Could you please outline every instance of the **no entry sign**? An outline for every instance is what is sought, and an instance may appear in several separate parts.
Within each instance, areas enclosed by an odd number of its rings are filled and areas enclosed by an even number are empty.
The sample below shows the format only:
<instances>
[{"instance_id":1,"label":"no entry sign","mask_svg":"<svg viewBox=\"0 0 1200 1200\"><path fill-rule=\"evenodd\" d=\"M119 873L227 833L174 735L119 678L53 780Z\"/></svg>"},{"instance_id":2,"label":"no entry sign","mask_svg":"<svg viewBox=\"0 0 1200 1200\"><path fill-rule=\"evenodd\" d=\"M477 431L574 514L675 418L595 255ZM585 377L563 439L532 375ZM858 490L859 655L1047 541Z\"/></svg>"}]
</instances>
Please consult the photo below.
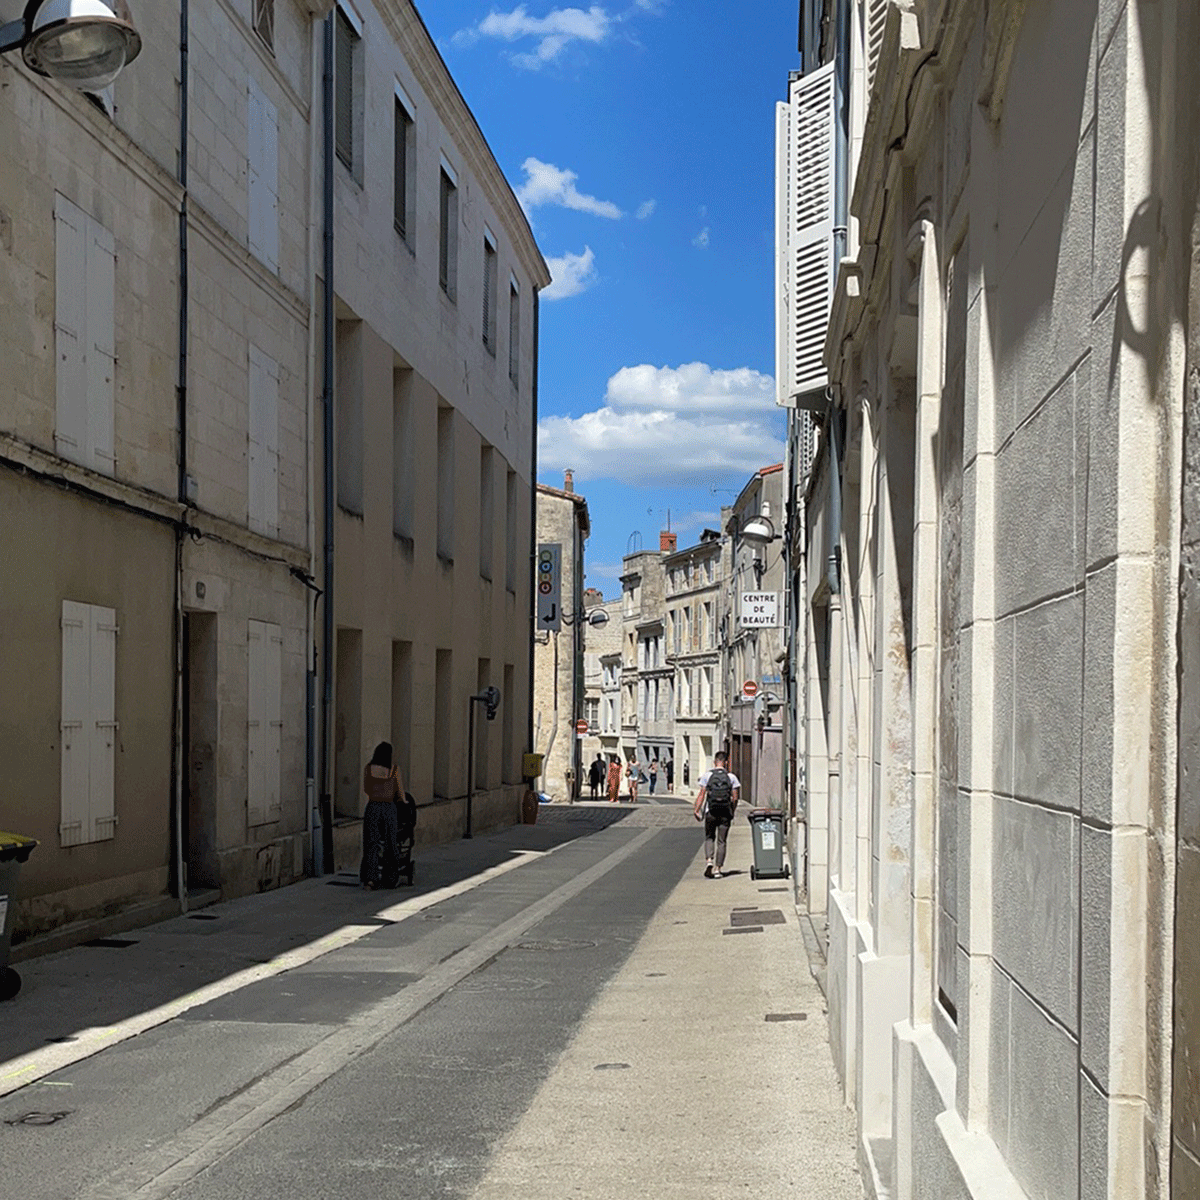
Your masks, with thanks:
<instances>
[{"instance_id":1,"label":"no entry sign","mask_svg":"<svg viewBox=\"0 0 1200 1200\"><path fill-rule=\"evenodd\" d=\"M754 698L757 694L759 689L757 683L752 680L746 680L742 686L742 693L745 698Z\"/></svg>"},{"instance_id":2,"label":"no entry sign","mask_svg":"<svg viewBox=\"0 0 1200 1200\"><path fill-rule=\"evenodd\" d=\"M575 728L576 732L579 736L583 736L587 734L589 727L588 720L581 718L575 723Z\"/></svg>"}]
</instances>

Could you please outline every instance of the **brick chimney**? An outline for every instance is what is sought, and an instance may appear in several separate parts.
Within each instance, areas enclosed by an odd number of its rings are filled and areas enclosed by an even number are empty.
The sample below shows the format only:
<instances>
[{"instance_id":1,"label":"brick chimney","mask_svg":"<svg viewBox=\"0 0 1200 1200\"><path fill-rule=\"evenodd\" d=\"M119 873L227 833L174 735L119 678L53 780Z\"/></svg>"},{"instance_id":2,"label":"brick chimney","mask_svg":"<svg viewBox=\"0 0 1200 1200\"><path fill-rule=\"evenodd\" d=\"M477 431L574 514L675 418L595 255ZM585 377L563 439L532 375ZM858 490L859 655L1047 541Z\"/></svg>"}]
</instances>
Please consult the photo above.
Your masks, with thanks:
<instances>
[{"instance_id":1,"label":"brick chimney","mask_svg":"<svg viewBox=\"0 0 1200 1200\"><path fill-rule=\"evenodd\" d=\"M675 553L677 546L677 535L673 532L663 530L660 534L660 552L664 554Z\"/></svg>"},{"instance_id":2,"label":"brick chimney","mask_svg":"<svg viewBox=\"0 0 1200 1200\"><path fill-rule=\"evenodd\" d=\"M564 471L564 492L574 494L573 472L570 468Z\"/></svg>"}]
</instances>

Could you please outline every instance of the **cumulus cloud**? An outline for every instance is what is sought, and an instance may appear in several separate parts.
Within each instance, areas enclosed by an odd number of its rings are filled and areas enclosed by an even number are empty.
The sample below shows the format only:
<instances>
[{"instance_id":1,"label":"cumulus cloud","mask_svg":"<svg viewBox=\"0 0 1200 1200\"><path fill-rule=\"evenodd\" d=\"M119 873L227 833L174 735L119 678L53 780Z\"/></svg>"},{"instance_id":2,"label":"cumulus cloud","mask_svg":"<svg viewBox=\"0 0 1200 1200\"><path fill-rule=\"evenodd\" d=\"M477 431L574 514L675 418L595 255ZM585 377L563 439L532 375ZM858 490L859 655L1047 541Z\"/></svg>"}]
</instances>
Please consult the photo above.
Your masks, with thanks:
<instances>
[{"instance_id":1,"label":"cumulus cloud","mask_svg":"<svg viewBox=\"0 0 1200 1200\"><path fill-rule=\"evenodd\" d=\"M577 295L586 290L596 281L595 258L590 247L586 246L582 254L567 253L559 257L551 257L546 260L553 282L539 294L542 300L557 300Z\"/></svg>"},{"instance_id":2,"label":"cumulus cloud","mask_svg":"<svg viewBox=\"0 0 1200 1200\"><path fill-rule=\"evenodd\" d=\"M652 198L641 203L636 211L636 219L641 220L646 220L653 214L656 208L656 200Z\"/></svg>"},{"instance_id":3,"label":"cumulus cloud","mask_svg":"<svg viewBox=\"0 0 1200 1200\"><path fill-rule=\"evenodd\" d=\"M710 244L710 232L709 227L705 226L692 240L692 245L700 249L707 249Z\"/></svg>"},{"instance_id":4,"label":"cumulus cloud","mask_svg":"<svg viewBox=\"0 0 1200 1200\"><path fill-rule=\"evenodd\" d=\"M576 187L577 173L530 157L521 165L527 177L515 193L527 212L544 205L555 205L614 220L622 218L622 211L615 203L582 193Z\"/></svg>"},{"instance_id":5,"label":"cumulus cloud","mask_svg":"<svg viewBox=\"0 0 1200 1200\"><path fill-rule=\"evenodd\" d=\"M676 368L641 365L622 369L610 378L603 407L579 416L548 416L539 423L539 465L550 468L574 467L577 481L607 477L633 486L660 485L704 486L717 476L746 475L783 459L784 449L772 378L749 368L715 370L703 363L690 363Z\"/></svg>"},{"instance_id":6,"label":"cumulus cloud","mask_svg":"<svg viewBox=\"0 0 1200 1200\"><path fill-rule=\"evenodd\" d=\"M528 40L536 42L532 50L514 54L512 60L516 65L529 69L535 69L555 61L571 42L602 43L610 36L615 20L602 6L594 5L587 9L573 8L555 9L540 17L530 15L525 4L520 4L509 13L492 12L476 25L455 35L455 41L461 44L474 42L485 37L512 43Z\"/></svg>"}]
</instances>

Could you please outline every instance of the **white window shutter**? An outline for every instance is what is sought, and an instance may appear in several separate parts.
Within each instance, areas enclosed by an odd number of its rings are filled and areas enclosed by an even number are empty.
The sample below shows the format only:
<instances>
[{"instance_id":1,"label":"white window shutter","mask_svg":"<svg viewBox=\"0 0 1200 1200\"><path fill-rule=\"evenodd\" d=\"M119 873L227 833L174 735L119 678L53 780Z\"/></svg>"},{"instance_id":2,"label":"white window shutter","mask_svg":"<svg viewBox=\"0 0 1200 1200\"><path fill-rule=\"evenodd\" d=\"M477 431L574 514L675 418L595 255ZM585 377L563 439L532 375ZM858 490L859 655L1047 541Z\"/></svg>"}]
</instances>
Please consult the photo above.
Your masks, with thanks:
<instances>
[{"instance_id":1,"label":"white window shutter","mask_svg":"<svg viewBox=\"0 0 1200 1200\"><path fill-rule=\"evenodd\" d=\"M251 253L262 260L263 254L262 246L261 215L263 207L262 194L264 187L261 175L262 149L262 95L253 79L248 84L247 103L248 238L248 247Z\"/></svg>"},{"instance_id":2,"label":"white window shutter","mask_svg":"<svg viewBox=\"0 0 1200 1200\"><path fill-rule=\"evenodd\" d=\"M823 354L831 307L834 270L833 249L835 186L835 64L830 64L796 81L791 88L791 191L789 203L790 338L787 373L790 400L822 390L829 385Z\"/></svg>"},{"instance_id":3,"label":"white window shutter","mask_svg":"<svg viewBox=\"0 0 1200 1200\"><path fill-rule=\"evenodd\" d=\"M90 606L90 677L91 713L89 781L90 817L90 841L111 839L114 835L116 822L114 797L116 744L118 728L115 709L116 644L118 633L115 610L96 606Z\"/></svg>"},{"instance_id":4,"label":"white window shutter","mask_svg":"<svg viewBox=\"0 0 1200 1200\"><path fill-rule=\"evenodd\" d=\"M270 102L253 79L248 84L247 111L248 208L248 244L250 251L272 270L277 270L279 246L278 159L278 114L275 105Z\"/></svg>"},{"instance_id":5,"label":"white window shutter","mask_svg":"<svg viewBox=\"0 0 1200 1200\"><path fill-rule=\"evenodd\" d=\"M264 743L264 804L267 822L279 821L281 813L282 688L282 631L278 625L270 624L265 627L266 638L264 645L264 713L266 717Z\"/></svg>"},{"instance_id":6,"label":"white window shutter","mask_svg":"<svg viewBox=\"0 0 1200 1200\"><path fill-rule=\"evenodd\" d=\"M252 345L249 357L248 438L248 514L250 527L255 531L277 537L279 529L278 464L278 366L271 358Z\"/></svg>"},{"instance_id":7,"label":"white window shutter","mask_svg":"<svg viewBox=\"0 0 1200 1200\"><path fill-rule=\"evenodd\" d=\"M88 216L60 193L55 196L56 261L55 296L56 406L55 449L59 455L81 464L88 460L87 378L85 354L86 324L86 277Z\"/></svg>"},{"instance_id":8,"label":"white window shutter","mask_svg":"<svg viewBox=\"0 0 1200 1200\"><path fill-rule=\"evenodd\" d=\"M85 348L87 388L88 465L99 472L110 475L115 473L114 420L115 394L115 243L112 233L97 222L89 219L88 230L86 281L86 320L87 338Z\"/></svg>"},{"instance_id":9,"label":"white window shutter","mask_svg":"<svg viewBox=\"0 0 1200 1200\"><path fill-rule=\"evenodd\" d=\"M790 384L790 347L791 315L788 201L790 193L791 148L790 109L789 103L778 103L776 107L776 188L775 211L776 276L775 280L776 302L776 388L777 404L787 406L793 394Z\"/></svg>"},{"instance_id":10,"label":"white window shutter","mask_svg":"<svg viewBox=\"0 0 1200 1200\"><path fill-rule=\"evenodd\" d=\"M61 628L62 657L61 678L61 715L60 842L65 848L90 841L90 818L89 785L91 725L90 606L65 599L62 603Z\"/></svg>"},{"instance_id":11,"label":"white window shutter","mask_svg":"<svg viewBox=\"0 0 1200 1200\"><path fill-rule=\"evenodd\" d=\"M252 620L248 622L247 687L248 728L247 749L247 802L248 822L251 827L266 823L267 749L265 699L265 623Z\"/></svg>"}]
</instances>

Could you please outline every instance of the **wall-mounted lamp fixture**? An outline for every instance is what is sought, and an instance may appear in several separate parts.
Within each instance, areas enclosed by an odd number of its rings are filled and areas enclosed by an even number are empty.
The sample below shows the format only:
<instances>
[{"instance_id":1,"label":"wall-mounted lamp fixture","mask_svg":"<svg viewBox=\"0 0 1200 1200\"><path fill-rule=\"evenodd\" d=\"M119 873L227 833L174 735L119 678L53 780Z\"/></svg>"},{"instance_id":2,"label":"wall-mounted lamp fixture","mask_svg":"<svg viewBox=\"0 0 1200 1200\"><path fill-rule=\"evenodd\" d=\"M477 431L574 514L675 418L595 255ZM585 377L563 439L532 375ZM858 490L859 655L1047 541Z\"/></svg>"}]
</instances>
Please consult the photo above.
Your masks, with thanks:
<instances>
[{"instance_id":1,"label":"wall-mounted lamp fixture","mask_svg":"<svg viewBox=\"0 0 1200 1200\"><path fill-rule=\"evenodd\" d=\"M126 0L29 0L22 17L0 26L0 54L19 49L27 66L37 73L79 90L101 91L110 85L128 63L140 53L141 41Z\"/></svg>"},{"instance_id":2,"label":"wall-mounted lamp fixture","mask_svg":"<svg viewBox=\"0 0 1200 1200\"><path fill-rule=\"evenodd\" d=\"M768 502L764 501L759 515L752 518L742 528L740 532L742 539L754 545L766 545L772 541L778 536L770 516L770 506Z\"/></svg>"}]
</instances>

